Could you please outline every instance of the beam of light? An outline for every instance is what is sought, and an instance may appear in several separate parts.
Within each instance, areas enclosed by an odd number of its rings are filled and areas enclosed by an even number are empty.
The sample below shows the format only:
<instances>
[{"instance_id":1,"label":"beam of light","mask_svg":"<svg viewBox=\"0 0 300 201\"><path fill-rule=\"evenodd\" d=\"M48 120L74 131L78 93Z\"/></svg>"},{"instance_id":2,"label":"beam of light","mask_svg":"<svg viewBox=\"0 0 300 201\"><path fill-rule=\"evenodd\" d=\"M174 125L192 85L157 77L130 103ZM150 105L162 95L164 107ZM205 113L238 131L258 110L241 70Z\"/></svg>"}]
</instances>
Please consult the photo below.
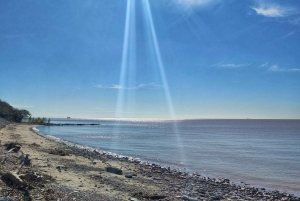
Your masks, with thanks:
<instances>
[{"instance_id":1,"label":"beam of light","mask_svg":"<svg viewBox=\"0 0 300 201\"><path fill-rule=\"evenodd\" d=\"M169 111L172 119L174 120L173 126L173 130L176 137L177 145L179 149L179 156L181 161L185 163L186 159L183 148L179 130L177 125L176 118L171 97L167 80L165 73L163 62L161 56L160 50L157 38L151 11L149 3L149 0L143 0L143 9L146 17L146 21L147 25L150 29L152 40L157 61L160 73L161 78L164 88Z\"/></svg>"},{"instance_id":2,"label":"beam of light","mask_svg":"<svg viewBox=\"0 0 300 201\"><path fill-rule=\"evenodd\" d=\"M158 64L159 69L161 78L165 91L165 93L169 109L170 115L171 113L171 118L175 120L176 118L175 114L171 97L169 90L169 88L165 73L164 67L161 56L160 50L157 39L156 32L154 26L152 15L150 7L149 2L148 0L143 0L144 12L146 13L147 23L150 28L155 53Z\"/></svg>"},{"instance_id":3,"label":"beam of light","mask_svg":"<svg viewBox=\"0 0 300 201\"><path fill-rule=\"evenodd\" d=\"M120 118L124 111L125 97L124 99L125 91L125 86L133 80L135 75L135 20L135 0L127 0L126 15L125 26L124 35L123 50L122 57L121 70L120 75L119 86L121 86L118 91L117 105L116 112L116 117ZM128 78L129 75L130 81ZM129 74L128 72L129 69Z\"/></svg>"},{"instance_id":4,"label":"beam of light","mask_svg":"<svg viewBox=\"0 0 300 201\"><path fill-rule=\"evenodd\" d=\"M125 96L129 95L124 92L128 91L126 89L129 85L130 81L131 83L134 78L135 74L135 45L135 0L127 0L126 13L125 25L123 46L122 59L119 84L117 101L116 114L116 118L121 118L124 113L124 109L125 101L130 102ZM121 128L116 121L112 132L113 136L118 136L121 132ZM119 140L120 139L116 138L111 139L110 149L113 150L119 146Z\"/></svg>"},{"instance_id":5,"label":"beam of light","mask_svg":"<svg viewBox=\"0 0 300 201\"><path fill-rule=\"evenodd\" d=\"M116 111L116 118L121 118L134 108L135 101L135 90L127 90L133 88L134 82L135 84L136 68L136 27L135 0L127 0L126 13L125 25L124 36L123 48L122 59L118 92L118 95ZM115 137L111 139L110 149L114 150L119 147L120 138L116 137L122 133L122 126L117 122L115 122L112 133Z\"/></svg>"},{"instance_id":6,"label":"beam of light","mask_svg":"<svg viewBox=\"0 0 300 201\"><path fill-rule=\"evenodd\" d=\"M135 83L136 79L136 11L135 7L136 3L134 2L137 0L132 0L131 14L130 21L130 41L129 50L128 71L127 86L130 88L134 88ZM130 112L134 111L135 103L135 94L136 96L135 90L127 90L126 105L126 112Z\"/></svg>"}]
</instances>

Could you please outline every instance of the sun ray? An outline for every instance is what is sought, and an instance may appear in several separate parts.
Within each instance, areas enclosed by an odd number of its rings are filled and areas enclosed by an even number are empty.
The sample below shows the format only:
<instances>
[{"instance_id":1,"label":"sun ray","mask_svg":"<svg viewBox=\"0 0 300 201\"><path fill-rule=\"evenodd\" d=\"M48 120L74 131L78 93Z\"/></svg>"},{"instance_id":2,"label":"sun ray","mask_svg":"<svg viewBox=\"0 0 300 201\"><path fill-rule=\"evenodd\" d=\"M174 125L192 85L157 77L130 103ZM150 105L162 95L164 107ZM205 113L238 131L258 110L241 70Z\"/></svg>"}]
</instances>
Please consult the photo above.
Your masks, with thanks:
<instances>
[{"instance_id":1,"label":"sun ray","mask_svg":"<svg viewBox=\"0 0 300 201\"><path fill-rule=\"evenodd\" d=\"M176 119L175 115L172 101L171 96L169 90L169 88L165 73L164 67L161 56L160 50L157 39L156 32L154 26L152 15L150 8L149 1L147 0L143 0L144 11L146 14L147 23L150 28L152 40L157 61L160 73L161 78L165 91L165 93L169 109L170 114L172 119Z\"/></svg>"},{"instance_id":2,"label":"sun ray","mask_svg":"<svg viewBox=\"0 0 300 201\"><path fill-rule=\"evenodd\" d=\"M158 67L160 72L161 80L163 84L164 88L169 111L172 119L174 120L173 123L173 131L176 138L177 144L178 149L179 147L180 154L179 159L180 157L180 162L186 163L185 162L186 158L185 156L184 149L182 146L182 142L179 129L176 121L176 117L173 105L172 99L170 94L169 87L166 76L159 46L154 25L152 14L150 7L149 0L143 0L143 9L146 17L146 21L147 25L148 26L151 33L151 37L154 48L155 55L157 60Z\"/></svg>"},{"instance_id":3,"label":"sun ray","mask_svg":"<svg viewBox=\"0 0 300 201\"><path fill-rule=\"evenodd\" d=\"M124 35L123 50L122 59L120 76L119 85L120 86L124 86L125 82L127 68L128 52L129 46L130 20L130 16L131 10L132 0L127 0L126 16L125 27ZM117 102L116 117L120 117L121 113L123 112L124 96L124 91L122 88L122 87L118 89L118 97Z\"/></svg>"},{"instance_id":4,"label":"sun ray","mask_svg":"<svg viewBox=\"0 0 300 201\"><path fill-rule=\"evenodd\" d=\"M133 107L127 107L134 103L134 94L128 94L128 90L125 89L130 88L135 79L135 72L136 50L135 45L136 47L135 40L136 36L135 18L136 20L135 11L135 0L127 0L125 25L124 36L123 48L121 68L120 75L118 93L117 105L116 110L116 118L122 118L125 113L125 108L130 111ZM118 135L122 132L120 127L117 121L114 126L112 131L113 135ZM119 139L117 138L112 139L110 147L113 149L119 146Z\"/></svg>"},{"instance_id":5,"label":"sun ray","mask_svg":"<svg viewBox=\"0 0 300 201\"><path fill-rule=\"evenodd\" d=\"M134 92L130 90L130 94L127 89L133 87L135 81L136 71L136 41L135 43L136 35L136 31L135 22L136 18L135 13L135 0L127 0L126 15L124 36L122 59L120 77L119 84L118 95L116 111L116 117L121 118L124 112L125 104L127 104L127 110L133 109L134 97Z\"/></svg>"}]
</instances>

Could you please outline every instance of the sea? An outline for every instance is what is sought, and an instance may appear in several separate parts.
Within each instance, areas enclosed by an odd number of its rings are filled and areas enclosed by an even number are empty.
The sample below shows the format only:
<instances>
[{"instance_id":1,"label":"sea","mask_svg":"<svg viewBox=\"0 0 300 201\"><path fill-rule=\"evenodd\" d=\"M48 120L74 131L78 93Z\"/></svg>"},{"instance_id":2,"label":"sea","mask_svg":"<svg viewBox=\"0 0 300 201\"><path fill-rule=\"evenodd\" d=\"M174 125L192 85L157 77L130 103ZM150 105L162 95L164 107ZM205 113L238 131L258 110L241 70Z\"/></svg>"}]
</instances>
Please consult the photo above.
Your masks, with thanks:
<instances>
[{"instance_id":1,"label":"sea","mask_svg":"<svg viewBox=\"0 0 300 201\"><path fill-rule=\"evenodd\" d=\"M251 119L237 120L206 119L196 120L137 120L99 119L95 120L83 119L52 119L50 123L94 124L99 122L100 126L40 126L36 127L43 135L53 136L67 141L123 156L131 157L146 162L153 163L191 173L197 173L204 177L216 178L220 177L229 179L236 184L245 184L259 188L265 188L269 190L277 190L300 196L300 120L255 120Z\"/></svg>"}]
</instances>

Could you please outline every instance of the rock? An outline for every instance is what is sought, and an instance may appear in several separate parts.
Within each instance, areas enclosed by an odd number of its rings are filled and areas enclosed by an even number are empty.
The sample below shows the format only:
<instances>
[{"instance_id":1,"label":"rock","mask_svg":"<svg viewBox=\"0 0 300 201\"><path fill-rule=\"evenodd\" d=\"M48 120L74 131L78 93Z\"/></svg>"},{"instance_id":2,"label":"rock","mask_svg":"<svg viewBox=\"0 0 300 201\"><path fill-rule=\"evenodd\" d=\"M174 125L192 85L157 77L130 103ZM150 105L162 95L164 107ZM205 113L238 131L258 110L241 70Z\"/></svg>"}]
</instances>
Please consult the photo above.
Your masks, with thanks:
<instances>
[{"instance_id":1,"label":"rock","mask_svg":"<svg viewBox=\"0 0 300 201\"><path fill-rule=\"evenodd\" d=\"M148 197L152 200L154 200L163 199L167 196L159 195L153 195Z\"/></svg>"},{"instance_id":2,"label":"rock","mask_svg":"<svg viewBox=\"0 0 300 201\"><path fill-rule=\"evenodd\" d=\"M49 151L49 154L51 154L63 156L68 156L69 155L68 151L61 149L56 148L54 149Z\"/></svg>"},{"instance_id":3,"label":"rock","mask_svg":"<svg viewBox=\"0 0 300 201\"><path fill-rule=\"evenodd\" d=\"M215 200L220 200L221 199L220 196L216 195L217 196L213 196L212 199Z\"/></svg>"},{"instance_id":4,"label":"rock","mask_svg":"<svg viewBox=\"0 0 300 201\"><path fill-rule=\"evenodd\" d=\"M136 198L130 197L130 199L128 200L133 201L140 201Z\"/></svg>"},{"instance_id":5,"label":"rock","mask_svg":"<svg viewBox=\"0 0 300 201\"><path fill-rule=\"evenodd\" d=\"M0 201L13 201L9 198L5 197L1 195L0 196Z\"/></svg>"},{"instance_id":6,"label":"rock","mask_svg":"<svg viewBox=\"0 0 300 201\"><path fill-rule=\"evenodd\" d=\"M131 174L126 174L125 177L128 178L132 178L134 176Z\"/></svg>"},{"instance_id":7,"label":"rock","mask_svg":"<svg viewBox=\"0 0 300 201\"><path fill-rule=\"evenodd\" d=\"M59 165L55 168L59 171L64 170L66 171L67 169L67 167L63 165Z\"/></svg>"},{"instance_id":8,"label":"rock","mask_svg":"<svg viewBox=\"0 0 300 201\"><path fill-rule=\"evenodd\" d=\"M107 172L119 175L122 175L123 173L121 169L113 167L107 167L106 170Z\"/></svg>"},{"instance_id":9,"label":"rock","mask_svg":"<svg viewBox=\"0 0 300 201\"><path fill-rule=\"evenodd\" d=\"M182 198L183 200L190 201L198 201L198 199L197 198L193 198L186 195L183 195Z\"/></svg>"}]
</instances>

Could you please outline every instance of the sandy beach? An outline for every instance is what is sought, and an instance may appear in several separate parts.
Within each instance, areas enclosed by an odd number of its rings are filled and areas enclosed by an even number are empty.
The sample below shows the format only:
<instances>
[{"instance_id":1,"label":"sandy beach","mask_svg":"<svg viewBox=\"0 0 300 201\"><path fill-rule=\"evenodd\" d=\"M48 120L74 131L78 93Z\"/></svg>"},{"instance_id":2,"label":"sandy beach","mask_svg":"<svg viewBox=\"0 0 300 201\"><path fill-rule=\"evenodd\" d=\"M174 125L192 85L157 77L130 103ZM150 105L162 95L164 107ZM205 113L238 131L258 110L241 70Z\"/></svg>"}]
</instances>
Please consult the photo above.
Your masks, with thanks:
<instances>
[{"instance_id":1,"label":"sandy beach","mask_svg":"<svg viewBox=\"0 0 300 201\"><path fill-rule=\"evenodd\" d=\"M245 184L234 185L229 179L218 178L218 179L202 177L196 174L191 175L154 164L144 164L137 161L131 161L126 158L116 158L107 154L101 154L96 152L65 145L39 135L32 130L33 125L19 124L10 124L0 130L0 138L1 142L0 151L0 172L1 176L0 185L0 200L134 200L242 200L300 200L286 193L281 193L277 191L267 192L263 189L259 189Z\"/></svg>"}]
</instances>

